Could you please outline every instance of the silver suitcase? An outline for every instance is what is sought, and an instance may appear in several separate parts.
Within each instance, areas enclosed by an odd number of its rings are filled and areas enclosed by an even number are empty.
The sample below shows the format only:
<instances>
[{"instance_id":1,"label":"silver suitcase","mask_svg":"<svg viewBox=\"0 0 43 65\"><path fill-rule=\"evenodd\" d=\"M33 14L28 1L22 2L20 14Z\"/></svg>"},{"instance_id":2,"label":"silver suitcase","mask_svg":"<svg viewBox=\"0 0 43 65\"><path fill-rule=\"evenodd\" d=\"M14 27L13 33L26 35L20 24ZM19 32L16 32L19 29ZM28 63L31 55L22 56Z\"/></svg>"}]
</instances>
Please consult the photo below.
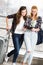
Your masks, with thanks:
<instances>
[{"instance_id":1,"label":"silver suitcase","mask_svg":"<svg viewBox=\"0 0 43 65\"><path fill-rule=\"evenodd\" d=\"M4 62L3 61L5 57L8 47L8 45L10 37L10 31L11 30L7 31L6 37L0 36L0 64Z\"/></svg>"}]
</instances>

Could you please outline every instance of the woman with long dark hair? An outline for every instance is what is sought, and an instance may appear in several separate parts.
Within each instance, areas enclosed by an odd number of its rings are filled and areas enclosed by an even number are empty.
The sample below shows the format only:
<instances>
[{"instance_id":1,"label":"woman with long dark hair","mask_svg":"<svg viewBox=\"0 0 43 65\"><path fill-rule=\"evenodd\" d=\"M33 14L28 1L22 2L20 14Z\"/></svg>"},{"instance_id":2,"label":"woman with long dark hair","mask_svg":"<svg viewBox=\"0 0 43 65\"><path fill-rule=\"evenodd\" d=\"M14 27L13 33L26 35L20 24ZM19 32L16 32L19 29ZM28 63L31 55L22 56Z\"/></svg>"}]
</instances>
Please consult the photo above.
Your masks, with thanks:
<instances>
[{"instance_id":1,"label":"woman with long dark hair","mask_svg":"<svg viewBox=\"0 0 43 65\"><path fill-rule=\"evenodd\" d=\"M13 65L17 64L16 63L16 60L18 56L20 48L21 48L24 38L24 31L23 27L27 17L27 10L25 6L21 6L19 10L16 14L10 15L9 14L6 19L7 27L8 30L8 19L9 19L13 18L12 27L11 26L12 38L14 47L14 51L13 49L10 53L8 53L6 58L4 59L7 61L9 57L13 54L14 54L13 59Z\"/></svg>"},{"instance_id":2,"label":"woman with long dark hair","mask_svg":"<svg viewBox=\"0 0 43 65\"><path fill-rule=\"evenodd\" d=\"M25 23L24 27L27 29L24 35L24 39L26 47L26 52L24 58L23 65L25 65L26 60L28 59L28 65L31 65L31 61L32 63L34 49L37 42L38 36L38 32L40 31L41 27L42 18L39 16L38 15L38 10L37 6L32 6L31 11L31 15L28 17L26 22Z\"/></svg>"}]
</instances>

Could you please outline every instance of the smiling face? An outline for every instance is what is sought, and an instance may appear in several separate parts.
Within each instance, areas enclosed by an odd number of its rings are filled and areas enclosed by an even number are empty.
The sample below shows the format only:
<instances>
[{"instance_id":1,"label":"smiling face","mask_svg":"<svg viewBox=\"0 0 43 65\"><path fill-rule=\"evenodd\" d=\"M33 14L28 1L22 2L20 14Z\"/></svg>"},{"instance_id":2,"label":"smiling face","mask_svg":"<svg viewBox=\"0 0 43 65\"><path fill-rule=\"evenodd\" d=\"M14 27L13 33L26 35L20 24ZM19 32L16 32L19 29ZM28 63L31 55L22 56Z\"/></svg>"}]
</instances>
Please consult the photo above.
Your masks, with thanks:
<instances>
[{"instance_id":1,"label":"smiling face","mask_svg":"<svg viewBox=\"0 0 43 65\"><path fill-rule=\"evenodd\" d=\"M36 16L37 14L37 9L32 9L31 12L33 16Z\"/></svg>"},{"instance_id":2,"label":"smiling face","mask_svg":"<svg viewBox=\"0 0 43 65\"><path fill-rule=\"evenodd\" d=\"M37 14L38 10L36 6L32 6L31 11L31 15L33 16L37 16Z\"/></svg>"},{"instance_id":3,"label":"smiling face","mask_svg":"<svg viewBox=\"0 0 43 65\"><path fill-rule=\"evenodd\" d=\"M21 13L22 16L26 16L27 12L26 9L24 10L22 10Z\"/></svg>"}]
</instances>

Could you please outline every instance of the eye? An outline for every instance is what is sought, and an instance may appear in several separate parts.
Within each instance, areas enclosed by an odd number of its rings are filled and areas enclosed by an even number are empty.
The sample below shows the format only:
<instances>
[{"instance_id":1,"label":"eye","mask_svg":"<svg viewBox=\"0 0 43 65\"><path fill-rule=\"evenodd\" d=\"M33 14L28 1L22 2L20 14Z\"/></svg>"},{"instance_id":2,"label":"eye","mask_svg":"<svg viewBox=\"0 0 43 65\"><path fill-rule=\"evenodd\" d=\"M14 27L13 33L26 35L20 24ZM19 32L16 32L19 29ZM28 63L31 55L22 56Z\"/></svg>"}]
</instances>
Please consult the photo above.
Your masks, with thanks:
<instances>
[{"instance_id":1,"label":"eye","mask_svg":"<svg viewBox=\"0 0 43 65\"><path fill-rule=\"evenodd\" d=\"M37 11L33 11L31 12L35 12Z\"/></svg>"}]
</instances>

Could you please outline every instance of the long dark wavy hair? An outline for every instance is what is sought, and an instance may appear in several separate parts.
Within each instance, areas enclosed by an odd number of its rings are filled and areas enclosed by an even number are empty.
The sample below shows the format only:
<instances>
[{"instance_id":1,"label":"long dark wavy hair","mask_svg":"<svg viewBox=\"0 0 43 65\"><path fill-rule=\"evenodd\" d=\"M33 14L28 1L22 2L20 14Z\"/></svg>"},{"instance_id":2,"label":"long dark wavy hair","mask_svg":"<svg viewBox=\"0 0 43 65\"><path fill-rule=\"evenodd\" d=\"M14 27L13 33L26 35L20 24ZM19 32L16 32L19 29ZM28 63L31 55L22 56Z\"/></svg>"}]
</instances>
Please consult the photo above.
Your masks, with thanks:
<instances>
[{"instance_id":1,"label":"long dark wavy hair","mask_svg":"<svg viewBox=\"0 0 43 65\"><path fill-rule=\"evenodd\" d=\"M20 21L21 14L22 10L25 10L26 8L26 15L23 17L25 21L27 17L27 11L26 6L21 6L19 10L16 14L16 23L17 25Z\"/></svg>"}]
</instances>

